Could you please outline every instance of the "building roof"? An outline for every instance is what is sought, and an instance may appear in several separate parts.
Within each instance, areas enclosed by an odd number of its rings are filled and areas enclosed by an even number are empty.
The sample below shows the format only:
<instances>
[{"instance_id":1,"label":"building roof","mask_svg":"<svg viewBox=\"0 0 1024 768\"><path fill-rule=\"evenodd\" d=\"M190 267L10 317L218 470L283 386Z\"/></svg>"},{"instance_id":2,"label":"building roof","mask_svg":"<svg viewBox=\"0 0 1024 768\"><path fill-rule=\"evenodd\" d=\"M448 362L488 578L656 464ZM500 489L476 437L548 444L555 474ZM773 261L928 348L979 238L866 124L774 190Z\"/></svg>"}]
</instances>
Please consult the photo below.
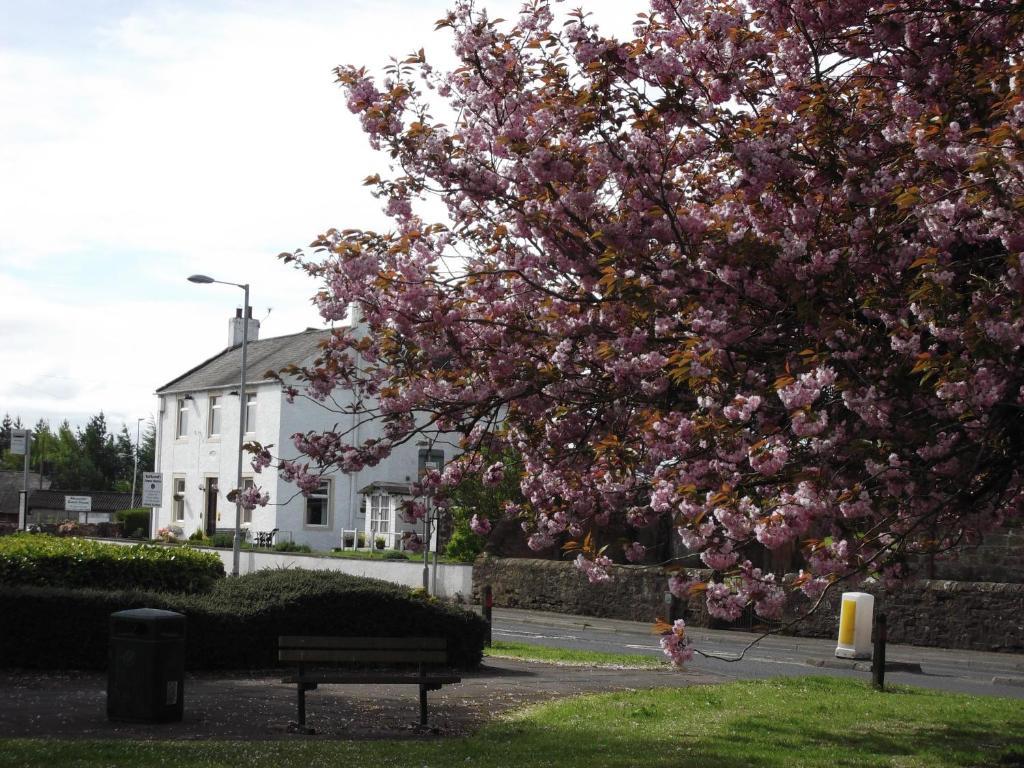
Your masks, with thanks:
<instances>
[{"instance_id":1,"label":"building roof","mask_svg":"<svg viewBox=\"0 0 1024 768\"><path fill-rule=\"evenodd\" d=\"M331 329L309 329L299 333L247 342L246 384L270 380L265 373L278 370L290 365L299 365L316 355L320 350L321 343L329 339L332 333ZM157 389L157 394L184 393L237 386L240 378L241 354L241 344L226 349Z\"/></svg>"},{"instance_id":2,"label":"building roof","mask_svg":"<svg viewBox=\"0 0 1024 768\"><path fill-rule=\"evenodd\" d=\"M411 495L411 487L409 482L401 483L377 480L359 489L358 493L362 495L371 494L375 492L383 492L392 495Z\"/></svg>"},{"instance_id":3,"label":"building roof","mask_svg":"<svg viewBox=\"0 0 1024 768\"><path fill-rule=\"evenodd\" d=\"M0 515L18 515L20 494L23 488L24 479L22 470L0 470ZM40 481L39 474L35 472L29 472L29 491L33 492L40 487ZM43 477L42 482L42 488L50 488L50 478Z\"/></svg>"},{"instance_id":4,"label":"building roof","mask_svg":"<svg viewBox=\"0 0 1024 768\"><path fill-rule=\"evenodd\" d=\"M132 497L130 493L77 491L55 490L30 490L28 504L28 510L65 510L65 496L89 496L92 500L92 512L114 512L132 508Z\"/></svg>"}]
</instances>

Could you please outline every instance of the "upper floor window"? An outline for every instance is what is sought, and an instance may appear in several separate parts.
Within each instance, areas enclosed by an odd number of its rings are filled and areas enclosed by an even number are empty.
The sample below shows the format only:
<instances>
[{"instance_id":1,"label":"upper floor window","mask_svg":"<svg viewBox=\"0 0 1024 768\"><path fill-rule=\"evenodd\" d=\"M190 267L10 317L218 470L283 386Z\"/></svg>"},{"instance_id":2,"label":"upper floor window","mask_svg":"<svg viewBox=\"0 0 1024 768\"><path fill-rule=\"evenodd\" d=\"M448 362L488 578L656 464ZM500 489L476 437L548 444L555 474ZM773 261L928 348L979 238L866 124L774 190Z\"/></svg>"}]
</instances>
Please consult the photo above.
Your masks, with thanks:
<instances>
[{"instance_id":1,"label":"upper floor window","mask_svg":"<svg viewBox=\"0 0 1024 768\"><path fill-rule=\"evenodd\" d=\"M310 493L306 500L305 517L304 521L306 526L313 527L330 527L330 518L331 480L324 480L316 490Z\"/></svg>"},{"instance_id":2,"label":"upper floor window","mask_svg":"<svg viewBox=\"0 0 1024 768\"><path fill-rule=\"evenodd\" d=\"M255 431L256 419L257 397L256 393L246 393L245 425L246 423L245 432L250 433Z\"/></svg>"},{"instance_id":3,"label":"upper floor window","mask_svg":"<svg viewBox=\"0 0 1024 768\"><path fill-rule=\"evenodd\" d=\"M177 401L177 411L175 437L180 438L187 437L188 431L188 420L189 400L180 397Z\"/></svg>"},{"instance_id":4,"label":"upper floor window","mask_svg":"<svg viewBox=\"0 0 1024 768\"><path fill-rule=\"evenodd\" d=\"M222 405L220 397L211 395L209 401L208 436L219 436L221 432L221 423Z\"/></svg>"}]
</instances>

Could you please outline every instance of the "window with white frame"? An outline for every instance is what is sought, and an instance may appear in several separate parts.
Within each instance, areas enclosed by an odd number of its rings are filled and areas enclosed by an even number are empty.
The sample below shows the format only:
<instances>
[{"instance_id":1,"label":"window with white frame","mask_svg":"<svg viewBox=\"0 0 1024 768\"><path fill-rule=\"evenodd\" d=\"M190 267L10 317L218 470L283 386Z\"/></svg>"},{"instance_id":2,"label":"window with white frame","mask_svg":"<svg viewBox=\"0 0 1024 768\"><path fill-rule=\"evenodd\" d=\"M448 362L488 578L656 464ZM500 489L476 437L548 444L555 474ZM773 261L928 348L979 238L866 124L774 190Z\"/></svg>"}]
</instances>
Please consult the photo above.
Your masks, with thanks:
<instances>
[{"instance_id":1,"label":"window with white frame","mask_svg":"<svg viewBox=\"0 0 1024 768\"><path fill-rule=\"evenodd\" d=\"M243 506L242 511L242 524L252 524L252 514L253 510ZM243 492L253 487L254 485L254 479L251 477L244 477L242 483Z\"/></svg>"},{"instance_id":2,"label":"window with white frame","mask_svg":"<svg viewBox=\"0 0 1024 768\"><path fill-rule=\"evenodd\" d=\"M184 398L177 399L177 409L175 437L180 438L187 437L188 429L188 418L189 400Z\"/></svg>"},{"instance_id":3,"label":"window with white frame","mask_svg":"<svg viewBox=\"0 0 1024 768\"><path fill-rule=\"evenodd\" d=\"M222 406L221 397L212 395L209 398L208 437L219 436L221 432L221 424Z\"/></svg>"},{"instance_id":4,"label":"window with white frame","mask_svg":"<svg viewBox=\"0 0 1024 768\"><path fill-rule=\"evenodd\" d=\"M174 477L172 481L172 522L183 522L185 517L185 477Z\"/></svg>"},{"instance_id":5,"label":"window with white frame","mask_svg":"<svg viewBox=\"0 0 1024 768\"><path fill-rule=\"evenodd\" d=\"M310 493L306 500L304 523L306 527L320 527L325 528L330 527L331 499L331 480L324 480L316 490Z\"/></svg>"},{"instance_id":6,"label":"window with white frame","mask_svg":"<svg viewBox=\"0 0 1024 768\"><path fill-rule=\"evenodd\" d=\"M256 419L257 397L256 393L247 393L246 396L245 423L245 433L251 433L255 431Z\"/></svg>"},{"instance_id":7,"label":"window with white frame","mask_svg":"<svg viewBox=\"0 0 1024 768\"><path fill-rule=\"evenodd\" d=\"M391 529L391 497L385 493L374 493L369 497L370 529L372 535L384 535L390 533Z\"/></svg>"}]
</instances>

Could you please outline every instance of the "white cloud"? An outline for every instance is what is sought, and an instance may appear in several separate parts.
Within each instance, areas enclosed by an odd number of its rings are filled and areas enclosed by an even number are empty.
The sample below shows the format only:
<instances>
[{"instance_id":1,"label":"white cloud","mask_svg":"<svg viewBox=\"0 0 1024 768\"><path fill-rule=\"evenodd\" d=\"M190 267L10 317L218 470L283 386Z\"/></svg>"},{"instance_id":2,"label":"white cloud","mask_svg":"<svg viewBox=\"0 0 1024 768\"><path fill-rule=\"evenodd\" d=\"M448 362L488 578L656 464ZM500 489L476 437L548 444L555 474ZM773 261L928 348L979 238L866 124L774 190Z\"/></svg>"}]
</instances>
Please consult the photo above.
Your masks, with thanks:
<instances>
[{"instance_id":1,"label":"white cloud","mask_svg":"<svg viewBox=\"0 0 1024 768\"><path fill-rule=\"evenodd\" d=\"M367 174L387 168L386 158L372 154L331 73L339 63L361 63L378 73L391 57L423 47L440 68L450 61L448 33L433 33L433 23L451 3L389 0L305 3L297 10L282 2L124 3L132 9L117 17L118 3L97 5L108 16L89 20L93 5L85 2L70 22L61 4L39 4L58 16L32 18L23 28L41 30L74 22L55 37L0 47L0 345L0 362L10 374L0 381L0 407L33 422L38 417L81 419L103 408L113 426L154 410L153 389L224 347L227 319L242 299L237 288L186 284L185 275L201 271L222 280L250 282L256 316L273 307L262 336L279 335L320 323L308 300L318 287L305 276L281 265L274 255L304 245L329 226L375 228L384 223L377 204L360 183ZM514 17L520 0L485 2L495 16ZM598 4L620 26L638 9Z\"/></svg>"}]
</instances>

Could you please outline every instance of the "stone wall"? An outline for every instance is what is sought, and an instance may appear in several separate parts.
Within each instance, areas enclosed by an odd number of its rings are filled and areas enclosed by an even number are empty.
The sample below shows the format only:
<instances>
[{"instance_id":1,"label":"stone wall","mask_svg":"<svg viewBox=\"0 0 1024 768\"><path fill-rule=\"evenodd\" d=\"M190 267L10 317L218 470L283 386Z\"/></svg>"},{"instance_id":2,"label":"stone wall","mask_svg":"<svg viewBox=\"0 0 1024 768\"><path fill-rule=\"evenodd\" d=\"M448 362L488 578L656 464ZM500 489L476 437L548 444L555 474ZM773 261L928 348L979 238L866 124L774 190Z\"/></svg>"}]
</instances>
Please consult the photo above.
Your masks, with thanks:
<instances>
[{"instance_id":1,"label":"stone wall","mask_svg":"<svg viewBox=\"0 0 1024 768\"><path fill-rule=\"evenodd\" d=\"M612 566L613 580L597 585L590 584L585 576L571 563L563 561L509 558L482 557L475 563L473 574L474 598L479 601L479 593L484 585L492 585L495 606L611 618L645 621L668 614L664 598L666 587L665 577L657 570L634 566Z\"/></svg>"},{"instance_id":2,"label":"stone wall","mask_svg":"<svg viewBox=\"0 0 1024 768\"><path fill-rule=\"evenodd\" d=\"M611 581L593 586L570 562L484 557L475 563L473 575L475 599L484 585L492 585L495 606L650 622L657 617L685 617L692 626L710 626L712 622L701 600L695 600L689 607L679 601L665 604L666 578L658 570L634 566L613 566ZM1024 585L982 582L919 581L891 594L871 587L861 590L876 593L876 612L887 612L890 643L990 651L1024 652ZM811 617L807 617L790 634L813 637L836 637L841 591L834 592ZM808 600L796 595L788 613L795 616L808 608Z\"/></svg>"},{"instance_id":3,"label":"stone wall","mask_svg":"<svg viewBox=\"0 0 1024 768\"><path fill-rule=\"evenodd\" d=\"M1018 525L987 534L979 545L961 547L954 555L936 559L934 564L935 570L934 575L936 579L982 582L1015 583L1024 583L1024 529Z\"/></svg>"}]
</instances>

